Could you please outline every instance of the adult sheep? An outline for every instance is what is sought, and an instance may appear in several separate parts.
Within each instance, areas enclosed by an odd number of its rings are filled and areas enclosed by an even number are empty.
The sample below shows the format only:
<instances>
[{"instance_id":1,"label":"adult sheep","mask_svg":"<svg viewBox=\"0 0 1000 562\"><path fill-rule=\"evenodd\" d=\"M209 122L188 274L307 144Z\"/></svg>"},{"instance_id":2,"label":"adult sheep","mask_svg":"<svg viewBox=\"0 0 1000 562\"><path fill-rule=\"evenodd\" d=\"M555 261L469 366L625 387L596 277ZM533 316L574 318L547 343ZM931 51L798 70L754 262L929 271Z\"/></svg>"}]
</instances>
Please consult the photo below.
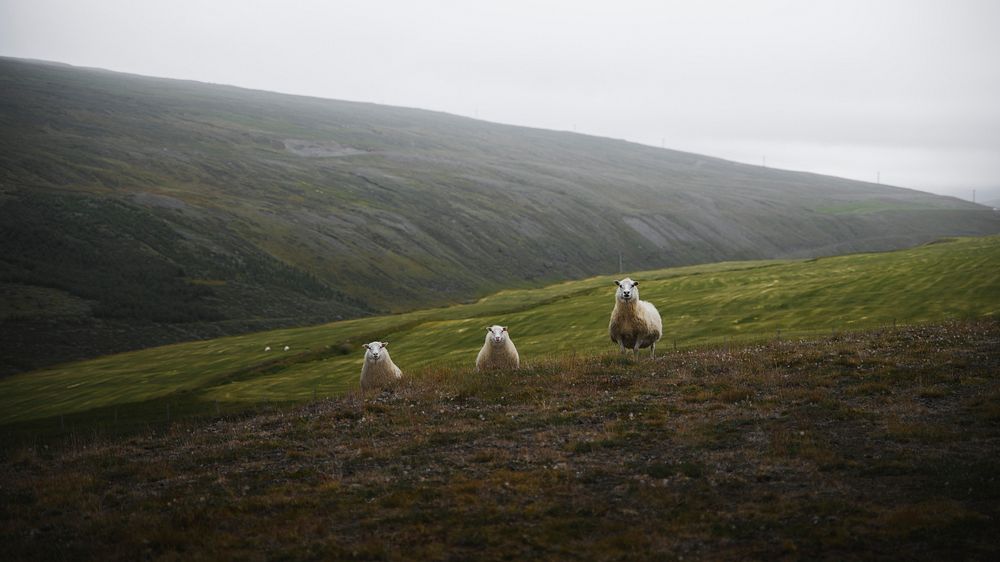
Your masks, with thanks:
<instances>
[{"instance_id":1,"label":"adult sheep","mask_svg":"<svg viewBox=\"0 0 1000 562\"><path fill-rule=\"evenodd\" d=\"M374 389L394 383L402 378L402 373L399 367L394 364L387 349L388 342L375 341L361 346L366 349L365 357L360 376L360 384L362 391Z\"/></svg>"},{"instance_id":2,"label":"adult sheep","mask_svg":"<svg viewBox=\"0 0 1000 562\"><path fill-rule=\"evenodd\" d=\"M476 359L476 371L499 369L519 369L519 355L516 348L510 338L507 327L495 325L488 328L485 342Z\"/></svg>"},{"instance_id":3,"label":"adult sheep","mask_svg":"<svg viewBox=\"0 0 1000 562\"><path fill-rule=\"evenodd\" d=\"M626 278L620 281L615 281L617 286L615 306L612 311L609 326L609 334L612 341L619 344L623 353L628 349L632 350L637 359L640 348L651 347L651 357L655 357L655 345L662 335L662 321L659 313L654 305L646 301L639 300L638 282Z\"/></svg>"}]
</instances>

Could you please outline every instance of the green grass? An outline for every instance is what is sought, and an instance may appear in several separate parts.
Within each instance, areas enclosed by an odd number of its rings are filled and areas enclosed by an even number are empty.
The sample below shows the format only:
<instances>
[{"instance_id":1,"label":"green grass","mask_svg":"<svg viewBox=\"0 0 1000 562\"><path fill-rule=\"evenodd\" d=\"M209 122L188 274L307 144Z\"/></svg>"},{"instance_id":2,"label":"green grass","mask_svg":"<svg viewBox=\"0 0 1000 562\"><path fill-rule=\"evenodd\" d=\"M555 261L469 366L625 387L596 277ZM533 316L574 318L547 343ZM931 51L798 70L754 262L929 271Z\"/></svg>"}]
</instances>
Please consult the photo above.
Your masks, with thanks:
<instances>
[{"instance_id":1,"label":"green grass","mask_svg":"<svg viewBox=\"0 0 1000 562\"><path fill-rule=\"evenodd\" d=\"M340 394L356 386L363 354L359 344L377 339L389 342L393 360L411 375L427 368L471 368L488 324L507 325L526 365L567 354L588 355L613 349L607 337L607 321L613 302L612 275L553 285L542 289L504 291L470 304L160 347L68 364L0 379L0 423L28 429L65 427L67 417L76 428L109 421L116 408L135 422L163 420L168 405L176 415L238 410L254 404L296 402ZM835 332L897 324L919 324L957 318L996 317L1000 311L1000 236L950 240L902 251L797 261L738 262L651 271L631 275L642 282L642 297L658 305L666 331L659 350L724 344L763 339Z\"/></svg>"}]
</instances>

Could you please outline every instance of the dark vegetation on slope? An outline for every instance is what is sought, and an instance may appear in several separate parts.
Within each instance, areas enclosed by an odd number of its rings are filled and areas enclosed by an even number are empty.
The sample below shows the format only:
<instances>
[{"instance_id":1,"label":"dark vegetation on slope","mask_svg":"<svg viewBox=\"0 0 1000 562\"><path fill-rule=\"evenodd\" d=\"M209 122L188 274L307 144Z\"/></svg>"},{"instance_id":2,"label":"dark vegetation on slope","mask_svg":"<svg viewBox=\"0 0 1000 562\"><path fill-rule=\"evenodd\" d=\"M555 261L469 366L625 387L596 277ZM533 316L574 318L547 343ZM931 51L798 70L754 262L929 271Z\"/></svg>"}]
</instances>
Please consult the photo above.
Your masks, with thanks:
<instances>
[{"instance_id":1,"label":"dark vegetation on slope","mask_svg":"<svg viewBox=\"0 0 1000 562\"><path fill-rule=\"evenodd\" d=\"M29 198L6 202L6 213L0 231L6 254L0 261L0 297L6 310L2 319L8 367L30 368L40 359L55 362L187 339L222 336L233 331L262 330L279 326L322 322L333 317L354 316L372 311L363 302L343 295L308 272L293 268L235 237L224 254L215 254L188 243L174 225L153 218L147 212L112 199L82 197L74 194L53 195L42 191Z\"/></svg>"},{"instance_id":2,"label":"dark vegetation on slope","mask_svg":"<svg viewBox=\"0 0 1000 562\"><path fill-rule=\"evenodd\" d=\"M978 205L898 188L762 168L602 138L493 124L435 112L292 96L184 81L149 78L12 59L0 59L0 218L4 245L0 260L0 319L8 342L0 356L0 372L11 372L57 361L162 343L451 303L496 290L615 271L620 251L628 270L735 259L815 255L898 248L952 235L976 235L1000 232L1000 217Z\"/></svg>"},{"instance_id":3,"label":"dark vegetation on slope","mask_svg":"<svg viewBox=\"0 0 1000 562\"><path fill-rule=\"evenodd\" d=\"M615 357L566 357L514 371L479 375L463 370L428 370L392 391L360 401L356 395L242 417L176 425L164 432L121 439L92 438L6 450L0 470L0 535L7 560L264 559L452 560L567 559L639 560L690 559L996 559L1000 524L1000 324L993 320L842 334L831 338L687 351L635 363Z\"/></svg>"}]
</instances>

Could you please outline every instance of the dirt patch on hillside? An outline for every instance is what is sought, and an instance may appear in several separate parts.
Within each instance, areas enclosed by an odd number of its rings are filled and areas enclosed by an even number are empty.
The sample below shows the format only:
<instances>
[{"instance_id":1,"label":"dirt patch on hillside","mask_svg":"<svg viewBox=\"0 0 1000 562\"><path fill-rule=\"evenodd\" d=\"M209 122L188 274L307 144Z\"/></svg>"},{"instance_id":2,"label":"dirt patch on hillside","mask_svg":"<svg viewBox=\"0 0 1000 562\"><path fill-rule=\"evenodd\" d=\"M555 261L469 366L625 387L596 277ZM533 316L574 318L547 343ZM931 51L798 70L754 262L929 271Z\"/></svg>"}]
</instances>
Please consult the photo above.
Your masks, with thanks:
<instances>
[{"instance_id":1,"label":"dirt patch on hillside","mask_svg":"<svg viewBox=\"0 0 1000 562\"><path fill-rule=\"evenodd\" d=\"M288 139L283 141L286 150L296 155L309 158L338 157L348 156L367 153L367 151L358 149L340 144L334 141L323 141Z\"/></svg>"}]
</instances>

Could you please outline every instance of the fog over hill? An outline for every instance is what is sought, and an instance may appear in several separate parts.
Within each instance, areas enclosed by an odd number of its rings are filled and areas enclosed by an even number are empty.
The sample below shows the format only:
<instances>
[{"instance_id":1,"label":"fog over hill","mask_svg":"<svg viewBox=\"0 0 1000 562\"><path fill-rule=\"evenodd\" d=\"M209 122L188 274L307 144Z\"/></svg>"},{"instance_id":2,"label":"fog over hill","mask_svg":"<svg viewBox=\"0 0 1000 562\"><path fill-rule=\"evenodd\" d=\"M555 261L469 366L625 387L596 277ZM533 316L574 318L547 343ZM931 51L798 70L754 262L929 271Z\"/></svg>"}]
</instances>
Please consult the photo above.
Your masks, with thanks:
<instances>
[{"instance_id":1,"label":"fog over hill","mask_svg":"<svg viewBox=\"0 0 1000 562\"><path fill-rule=\"evenodd\" d=\"M0 259L0 322L13 340L0 367L5 373L56 361L167 342L457 302L497 290L617 271L620 258L626 271L736 259L815 256L906 247L946 236L1000 233L1000 217L985 206L901 188L765 168L593 136L502 125L422 110L285 95L193 82L152 78L17 59L0 59L0 224L4 249Z\"/></svg>"}]
</instances>

